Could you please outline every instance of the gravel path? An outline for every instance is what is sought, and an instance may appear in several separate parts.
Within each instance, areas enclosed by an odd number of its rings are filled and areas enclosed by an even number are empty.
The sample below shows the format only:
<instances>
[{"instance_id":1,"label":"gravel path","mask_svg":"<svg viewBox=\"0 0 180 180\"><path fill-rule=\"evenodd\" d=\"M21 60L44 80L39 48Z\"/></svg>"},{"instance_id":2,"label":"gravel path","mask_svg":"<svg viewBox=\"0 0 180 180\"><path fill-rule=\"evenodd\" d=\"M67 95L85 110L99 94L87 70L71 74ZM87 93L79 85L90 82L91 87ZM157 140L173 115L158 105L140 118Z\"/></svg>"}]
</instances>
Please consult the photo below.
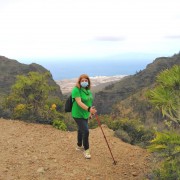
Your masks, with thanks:
<instances>
[{"instance_id":1,"label":"gravel path","mask_svg":"<svg viewBox=\"0 0 180 180\"><path fill-rule=\"evenodd\" d=\"M143 180L150 167L150 155L147 151L136 146L133 146L123 142L117 138L113 136L113 131L103 126L104 131L115 159L117 161L117 165L113 165L113 161L110 154L100 128L90 130L90 147L92 157L89 161L85 159L82 152L75 150L76 144L76 132L63 132L54 128L49 125L33 124L20 121L16 121L0 119L0 180L14 180L18 179L23 180L79 180L129 180L133 179Z\"/></svg>"}]
</instances>

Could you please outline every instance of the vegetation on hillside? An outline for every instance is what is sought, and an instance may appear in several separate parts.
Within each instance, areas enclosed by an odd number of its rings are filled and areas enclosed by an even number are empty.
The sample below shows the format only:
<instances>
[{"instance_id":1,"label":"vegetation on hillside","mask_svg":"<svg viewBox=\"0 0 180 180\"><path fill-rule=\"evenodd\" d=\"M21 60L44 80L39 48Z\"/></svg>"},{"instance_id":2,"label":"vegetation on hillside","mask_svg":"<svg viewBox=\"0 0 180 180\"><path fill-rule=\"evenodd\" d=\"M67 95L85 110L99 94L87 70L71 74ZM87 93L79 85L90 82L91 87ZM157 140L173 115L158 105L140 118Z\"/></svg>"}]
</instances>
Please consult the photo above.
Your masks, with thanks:
<instances>
[{"instance_id":1,"label":"vegetation on hillside","mask_svg":"<svg viewBox=\"0 0 180 180\"><path fill-rule=\"evenodd\" d=\"M155 138L151 141L151 145L149 146L149 150L157 153L161 157L160 162L160 167L154 171L154 179L166 180L167 179L180 179L180 137L179 131L180 121L180 66L177 65L172 68L164 71L160 73L157 77L157 84L155 88L151 90L147 94L149 98L151 103L158 109L162 111L163 115L168 118L169 121L165 121L169 128L168 131L157 132Z\"/></svg>"},{"instance_id":2,"label":"vegetation on hillside","mask_svg":"<svg viewBox=\"0 0 180 180\"><path fill-rule=\"evenodd\" d=\"M157 109L161 110L163 115L166 116L172 121L176 124L180 125L180 66L175 65L172 69L168 70L168 69L160 73L157 77L157 85L153 90L149 91L148 96L150 100L150 101Z\"/></svg>"},{"instance_id":3,"label":"vegetation on hillside","mask_svg":"<svg viewBox=\"0 0 180 180\"><path fill-rule=\"evenodd\" d=\"M106 124L111 129L115 132L115 136L131 144L136 144L144 147L148 147L149 151L156 152L159 156L159 168L156 169L152 175L154 179L164 180L169 179L180 179L180 172L179 168L180 164L180 137L179 133L180 119L180 66L178 65L172 66L174 62L178 62L180 56L178 55L174 57L173 63L166 64L161 68L159 64L162 66L162 61L157 60L155 64L152 63L146 71L140 71L133 77L125 77L121 83L106 87L105 91L99 94L102 99L98 99L104 110L109 104L104 104L104 98L109 100L108 102L115 97L123 96L124 99L117 99L118 103L114 104L112 114L99 115L102 124ZM77 129L76 125L70 113L63 113L64 109L64 101L54 94L52 93L57 89L48 83L50 75L50 73L29 72L27 75L18 75L15 82L11 87L10 92L5 97L0 99L0 115L5 118L17 119L31 122L50 123L56 128L64 131L68 130L72 131ZM89 121L89 127L94 128L98 126L98 124L95 118L94 118ZM124 85L119 90L119 84ZM166 69L163 71L159 71L159 69ZM157 126L159 122L162 126ZM110 91L113 87L114 92ZM164 68L168 66L173 68ZM149 71L154 73L149 74Z\"/></svg>"},{"instance_id":4,"label":"vegetation on hillside","mask_svg":"<svg viewBox=\"0 0 180 180\"><path fill-rule=\"evenodd\" d=\"M135 74L124 78L118 82L114 83L114 84L107 87L103 90L97 93L96 92L94 104L97 108L99 114L108 114L112 113L112 107L114 104L119 102L128 98L134 94L139 92L142 91L147 88L151 87L155 82L156 76L163 70L172 68L173 65L180 65L180 54L177 54L171 57L161 57L156 59L143 70L140 71Z\"/></svg>"},{"instance_id":5,"label":"vegetation on hillside","mask_svg":"<svg viewBox=\"0 0 180 180\"><path fill-rule=\"evenodd\" d=\"M164 128L163 127L163 123L162 123L164 118L162 115L162 114L158 109L154 109L153 106L148 100L146 96L146 91L147 93L148 88L143 88L143 89L123 100L118 102L119 103L114 104L112 114L120 118L139 119L145 126L150 127L156 126Z\"/></svg>"},{"instance_id":6,"label":"vegetation on hillside","mask_svg":"<svg viewBox=\"0 0 180 180\"><path fill-rule=\"evenodd\" d=\"M50 75L48 72L43 74L41 74L37 72L30 72L27 76L21 75L17 76L17 79L14 85L12 86L11 91L4 99L2 109L4 117L7 118L17 119L27 121L33 122L52 123L54 119L55 121L54 126L60 126L60 123L57 123L57 120L62 120L63 118L62 112L63 104L63 103L58 97L54 96L50 96L50 92L54 91L56 87L50 86L49 86L48 82L48 78ZM61 121L61 126L64 131L66 129L65 124L63 127Z\"/></svg>"},{"instance_id":7,"label":"vegetation on hillside","mask_svg":"<svg viewBox=\"0 0 180 180\"><path fill-rule=\"evenodd\" d=\"M154 130L149 128L145 128L145 127L141 121L137 119L122 118L114 117L110 115L100 115L99 118L102 124L106 124L110 129L114 130L116 136L125 142L132 144L137 144L143 147L147 146L149 143L149 141L153 139L154 135ZM94 128L98 126L95 118L91 120L90 119L89 126L92 128Z\"/></svg>"},{"instance_id":8,"label":"vegetation on hillside","mask_svg":"<svg viewBox=\"0 0 180 180\"><path fill-rule=\"evenodd\" d=\"M62 93L59 87L53 79L51 73L46 69L42 66L38 64L33 63L28 65L26 64L19 63L19 62L15 60L9 59L3 56L0 56L0 102L2 101L3 97L10 93L12 85L14 85L16 80L16 76L18 75L22 75L27 76L29 72L37 72L43 74L47 72L49 73L48 80L48 84L51 86L55 86L56 88L55 90L50 92L50 95L56 96L60 98L62 98Z\"/></svg>"}]
</instances>

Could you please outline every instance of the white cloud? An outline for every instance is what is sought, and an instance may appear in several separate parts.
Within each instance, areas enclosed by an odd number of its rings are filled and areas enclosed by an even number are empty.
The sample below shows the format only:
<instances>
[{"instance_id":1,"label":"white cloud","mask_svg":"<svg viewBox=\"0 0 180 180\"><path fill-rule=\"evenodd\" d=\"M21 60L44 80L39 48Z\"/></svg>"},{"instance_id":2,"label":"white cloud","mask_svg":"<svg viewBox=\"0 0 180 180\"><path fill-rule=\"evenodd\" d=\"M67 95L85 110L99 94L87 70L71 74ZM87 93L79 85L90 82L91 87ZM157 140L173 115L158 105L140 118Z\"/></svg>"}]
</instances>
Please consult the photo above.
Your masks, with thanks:
<instances>
[{"instance_id":1,"label":"white cloud","mask_svg":"<svg viewBox=\"0 0 180 180\"><path fill-rule=\"evenodd\" d=\"M131 0L77 0L10 0L5 3L5 1L0 1L0 22L1 26L0 31L0 50L1 54L13 57L42 57L79 56L87 56L91 55L96 56L107 55L119 52L128 52L137 51L141 52L158 51L168 51L168 45L163 45L170 41L165 41L166 37L179 36L180 28L180 12L179 10L180 4L178 0L153 0L149 1L139 0L135 1ZM123 38L123 41L106 42L104 41L100 43L96 41L97 39L110 38ZM180 45L177 41L174 45L174 51Z\"/></svg>"}]
</instances>

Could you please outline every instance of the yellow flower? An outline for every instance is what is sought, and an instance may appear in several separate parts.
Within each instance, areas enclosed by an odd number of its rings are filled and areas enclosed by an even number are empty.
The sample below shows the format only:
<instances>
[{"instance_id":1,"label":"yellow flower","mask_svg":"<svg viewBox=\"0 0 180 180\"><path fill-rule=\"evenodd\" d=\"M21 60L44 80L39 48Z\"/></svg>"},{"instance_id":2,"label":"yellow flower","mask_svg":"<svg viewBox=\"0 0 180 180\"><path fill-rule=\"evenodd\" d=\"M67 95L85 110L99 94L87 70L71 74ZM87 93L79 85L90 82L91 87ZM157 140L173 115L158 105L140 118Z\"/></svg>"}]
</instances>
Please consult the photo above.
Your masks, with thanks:
<instances>
[{"instance_id":1,"label":"yellow flower","mask_svg":"<svg viewBox=\"0 0 180 180\"><path fill-rule=\"evenodd\" d=\"M52 110L56 109L57 105L56 107L56 104L52 104L51 109Z\"/></svg>"}]
</instances>

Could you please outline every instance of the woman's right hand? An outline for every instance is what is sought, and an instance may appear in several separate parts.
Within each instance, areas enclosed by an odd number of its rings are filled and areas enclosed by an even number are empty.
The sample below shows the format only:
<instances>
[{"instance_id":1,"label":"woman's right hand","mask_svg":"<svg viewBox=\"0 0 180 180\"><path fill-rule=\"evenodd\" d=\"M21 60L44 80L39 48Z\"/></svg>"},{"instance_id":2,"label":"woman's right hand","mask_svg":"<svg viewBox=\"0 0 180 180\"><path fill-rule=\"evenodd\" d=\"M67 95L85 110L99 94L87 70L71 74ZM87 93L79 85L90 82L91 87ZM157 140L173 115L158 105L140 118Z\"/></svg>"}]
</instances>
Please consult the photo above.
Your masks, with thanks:
<instances>
[{"instance_id":1,"label":"woman's right hand","mask_svg":"<svg viewBox=\"0 0 180 180\"><path fill-rule=\"evenodd\" d=\"M90 112L93 116L97 111L96 109L95 106L92 106L90 109Z\"/></svg>"}]
</instances>

